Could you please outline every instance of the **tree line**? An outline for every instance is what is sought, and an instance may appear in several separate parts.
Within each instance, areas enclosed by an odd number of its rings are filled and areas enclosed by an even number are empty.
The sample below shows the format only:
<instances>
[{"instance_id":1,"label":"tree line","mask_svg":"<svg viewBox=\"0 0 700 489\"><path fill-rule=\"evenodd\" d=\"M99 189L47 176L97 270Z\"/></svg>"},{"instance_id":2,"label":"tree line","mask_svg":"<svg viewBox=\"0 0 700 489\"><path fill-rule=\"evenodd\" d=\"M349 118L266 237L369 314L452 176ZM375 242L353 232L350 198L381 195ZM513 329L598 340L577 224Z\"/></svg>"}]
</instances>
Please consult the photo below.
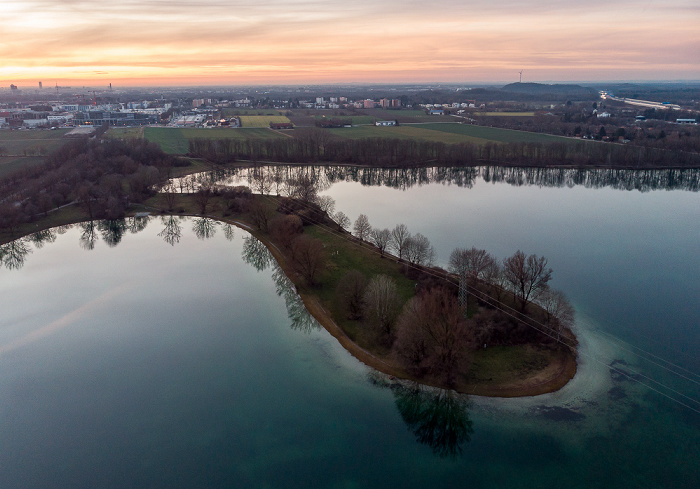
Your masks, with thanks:
<instances>
[{"instance_id":1,"label":"tree line","mask_svg":"<svg viewBox=\"0 0 700 489\"><path fill-rule=\"evenodd\" d=\"M157 144L141 139L125 141L113 139L72 140L49 155L42 165L25 168L0 180L0 229L13 234L20 225L33 221L62 206L74 203L79 204L90 219L99 218L115 219L123 216L127 207L132 203L143 201L157 192L163 182L169 178L173 167L188 165L189 162L164 153Z\"/></svg>"},{"instance_id":2,"label":"tree line","mask_svg":"<svg viewBox=\"0 0 700 489\"><path fill-rule=\"evenodd\" d=\"M218 163L230 163L239 160L256 161L272 161L286 163L314 163L323 162L371 166L398 167L417 165L460 166L491 165L526 166L599 166L639 168L656 167L700 167L700 153L670 150L662 148L616 144L599 144L583 141L567 141L546 143L536 142L487 143L482 145L469 143L447 144L441 142L376 138L345 140L333 138L323 130L308 131L304 137L264 140L203 139L196 138L189 141L189 155Z\"/></svg>"}]
</instances>

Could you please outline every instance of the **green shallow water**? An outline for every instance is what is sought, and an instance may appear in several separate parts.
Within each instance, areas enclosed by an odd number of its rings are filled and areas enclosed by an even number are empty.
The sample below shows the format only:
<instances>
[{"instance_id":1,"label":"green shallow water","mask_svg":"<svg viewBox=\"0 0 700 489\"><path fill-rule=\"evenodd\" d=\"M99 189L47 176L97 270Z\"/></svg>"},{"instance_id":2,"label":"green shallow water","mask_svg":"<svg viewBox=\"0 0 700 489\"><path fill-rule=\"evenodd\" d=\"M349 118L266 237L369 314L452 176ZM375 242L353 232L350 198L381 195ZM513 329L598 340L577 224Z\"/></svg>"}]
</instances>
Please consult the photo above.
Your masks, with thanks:
<instances>
[{"instance_id":1,"label":"green shallow water","mask_svg":"<svg viewBox=\"0 0 700 489\"><path fill-rule=\"evenodd\" d=\"M697 399L697 386L661 372L608 337L608 332L663 355L670 349L691 373L697 373L697 302L688 301L698 290L698 258L690 255L697 232L697 192L628 193L606 189L610 196L559 189L508 187L452 188L430 185L404 192L346 182L328 189L346 214L367 212L373 225L389 226L393 208L412 229L431 237L443 260L453 238L449 219L426 219L430 211L451 201L466 203L460 211L470 236L488 236L475 244L502 256L519 248L549 256L559 288L564 289L583 313L579 327L583 355L578 377L557 394L512 400L459 397L409 386L388 386L386 380L358 362L302 312L288 283L274 267L244 231L188 219L180 221L180 241L169 245L161 218L102 227L92 251L80 226L65 230L40 248L31 243L22 268L0 268L0 488L94 487L434 487L698 487L700 419L695 413L636 383L611 375L606 365L619 360ZM689 286L676 301L682 306L672 322L657 323L666 295L656 296L651 312L632 314L642 301L636 298L640 281L654 291L648 276L662 279L660 290L682 282ZM660 266L644 275L635 259L666 242L671 245ZM534 220L517 224L526 207L541 211ZM571 214L578 209L578 221L567 226L557 210ZM639 252L623 238L639 232ZM608 307L610 291L617 290L616 307ZM473 208L491 209L490 218L479 215ZM616 216L598 212L614 208Z\"/></svg>"}]
</instances>

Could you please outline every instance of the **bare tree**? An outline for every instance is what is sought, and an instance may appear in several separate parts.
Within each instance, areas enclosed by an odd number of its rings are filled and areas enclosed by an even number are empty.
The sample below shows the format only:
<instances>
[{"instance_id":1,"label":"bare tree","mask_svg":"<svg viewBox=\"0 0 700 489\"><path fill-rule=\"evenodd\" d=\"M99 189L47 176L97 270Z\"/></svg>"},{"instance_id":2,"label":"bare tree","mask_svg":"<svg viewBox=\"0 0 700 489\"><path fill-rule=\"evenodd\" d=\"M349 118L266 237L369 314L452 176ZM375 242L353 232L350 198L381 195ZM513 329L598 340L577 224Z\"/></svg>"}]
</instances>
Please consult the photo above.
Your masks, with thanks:
<instances>
[{"instance_id":1,"label":"bare tree","mask_svg":"<svg viewBox=\"0 0 700 489\"><path fill-rule=\"evenodd\" d=\"M355 222L353 227L355 236L362 241L367 240L370 234L371 230L371 226L369 222L368 217L364 214L360 214Z\"/></svg>"},{"instance_id":2,"label":"bare tree","mask_svg":"<svg viewBox=\"0 0 700 489\"><path fill-rule=\"evenodd\" d=\"M409 262L418 265L429 265L433 262L435 254L434 249L431 245L427 237L418 232L416 235L408 237L405 242L405 255Z\"/></svg>"},{"instance_id":3,"label":"bare tree","mask_svg":"<svg viewBox=\"0 0 700 489\"><path fill-rule=\"evenodd\" d=\"M357 270L350 270L341 278L336 289L336 294L339 300L346 313L347 318L353 320L358 320L362 318L364 312L365 302L364 295L367 284L367 280L365 276Z\"/></svg>"},{"instance_id":4,"label":"bare tree","mask_svg":"<svg viewBox=\"0 0 700 489\"><path fill-rule=\"evenodd\" d=\"M473 248L469 249L457 248L451 253L449 260L449 270L454 273L459 275L464 274L472 279L485 280L489 269L497 262L486 250Z\"/></svg>"},{"instance_id":5,"label":"bare tree","mask_svg":"<svg viewBox=\"0 0 700 489\"><path fill-rule=\"evenodd\" d=\"M213 196L213 193L211 187L207 185L202 185L197 192L194 193L194 198L195 202L198 206L201 214L205 214L209 202Z\"/></svg>"},{"instance_id":6,"label":"bare tree","mask_svg":"<svg viewBox=\"0 0 700 489\"><path fill-rule=\"evenodd\" d=\"M256 198L251 201L249 208L251 219L259 230L267 232L269 222L274 215L274 209L273 209L259 198Z\"/></svg>"},{"instance_id":7,"label":"bare tree","mask_svg":"<svg viewBox=\"0 0 700 489\"><path fill-rule=\"evenodd\" d=\"M331 197L327 195L323 195L318 197L316 202L319 206L328 216L332 216L335 209L335 204L336 206L335 200Z\"/></svg>"},{"instance_id":8,"label":"bare tree","mask_svg":"<svg viewBox=\"0 0 700 489\"><path fill-rule=\"evenodd\" d=\"M391 232L391 238L390 245L394 251L399 255L399 259L403 259L407 240L410 236L407 226L404 224L398 224Z\"/></svg>"},{"instance_id":9,"label":"bare tree","mask_svg":"<svg viewBox=\"0 0 700 489\"><path fill-rule=\"evenodd\" d=\"M378 248L382 257L383 257L386 249L391 239L391 231L387 228L382 230L376 229L372 229L370 233L370 239L373 244Z\"/></svg>"},{"instance_id":10,"label":"bare tree","mask_svg":"<svg viewBox=\"0 0 700 489\"><path fill-rule=\"evenodd\" d=\"M324 269L326 262L326 257L323 243L318 239L302 234L293 239L291 243L291 255L296 269L306 280L310 285L314 285L319 274Z\"/></svg>"},{"instance_id":11,"label":"bare tree","mask_svg":"<svg viewBox=\"0 0 700 489\"><path fill-rule=\"evenodd\" d=\"M440 286L413 298L405 306L397 323L397 351L404 359L408 367L420 373L430 372L444 377L448 384L454 384L456 374L464 365L467 355L467 348L469 333L462 309L459 305L456 297Z\"/></svg>"},{"instance_id":12,"label":"bare tree","mask_svg":"<svg viewBox=\"0 0 700 489\"><path fill-rule=\"evenodd\" d=\"M494 260L492 264L488 267L484 274L484 279L491 287L492 293L496 300L500 302L504 292L508 288L508 283L503 272L503 270L498 261Z\"/></svg>"},{"instance_id":13,"label":"bare tree","mask_svg":"<svg viewBox=\"0 0 700 489\"><path fill-rule=\"evenodd\" d=\"M552 269L547 267L547 259L544 257L538 257L533 254L526 257L522 251L518 250L514 255L504 260L503 266L503 270L505 278L511 287L515 296L519 297L521 304L521 309L524 311L528 302L532 299L537 297L546 287L552 275Z\"/></svg>"},{"instance_id":14,"label":"bare tree","mask_svg":"<svg viewBox=\"0 0 700 489\"><path fill-rule=\"evenodd\" d=\"M401 302L395 282L389 277L385 275L378 275L371 279L366 289L364 297L366 308L366 314L368 318L377 324L380 331L386 338L390 339L395 321L400 311Z\"/></svg>"},{"instance_id":15,"label":"bare tree","mask_svg":"<svg viewBox=\"0 0 700 489\"><path fill-rule=\"evenodd\" d=\"M485 250L472 247L471 249L457 248L451 252L448 269L459 276L460 284L460 300L464 304L468 304L468 288L474 288L478 280L485 280L488 273L497 261Z\"/></svg>"},{"instance_id":16,"label":"bare tree","mask_svg":"<svg viewBox=\"0 0 700 489\"><path fill-rule=\"evenodd\" d=\"M350 224L350 219L341 211L340 211L334 215L333 218L337 225L339 230L345 230Z\"/></svg>"},{"instance_id":17,"label":"bare tree","mask_svg":"<svg viewBox=\"0 0 700 489\"><path fill-rule=\"evenodd\" d=\"M546 311L546 324L554 330L557 340L561 340L561 334L564 329L573 326L575 318L575 310L562 291L548 287L538 296L537 303Z\"/></svg>"},{"instance_id":18,"label":"bare tree","mask_svg":"<svg viewBox=\"0 0 700 489\"><path fill-rule=\"evenodd\" d=\"M168 182L167 184L163 186L162 190L161 190L164 196L168 211L172 211L176 198L176 190L175 186L172 182Z\"/></svg>"}]
</instances>

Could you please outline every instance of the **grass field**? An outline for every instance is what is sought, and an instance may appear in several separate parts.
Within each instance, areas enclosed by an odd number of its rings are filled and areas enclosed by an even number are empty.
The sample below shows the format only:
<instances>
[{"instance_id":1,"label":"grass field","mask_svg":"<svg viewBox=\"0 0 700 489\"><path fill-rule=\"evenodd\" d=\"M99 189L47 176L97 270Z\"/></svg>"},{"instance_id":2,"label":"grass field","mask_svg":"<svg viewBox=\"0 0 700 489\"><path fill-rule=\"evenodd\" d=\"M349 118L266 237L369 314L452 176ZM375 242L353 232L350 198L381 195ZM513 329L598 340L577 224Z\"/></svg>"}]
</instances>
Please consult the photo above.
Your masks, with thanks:
<instances>
[{"instance_id":1,"label":"grass field","mask_svg":"<svg viewBox=\"0 0 700 489\"><path fill-rule=\"evenodd\" d=\"M110 127L108 131L104 135L108 138L123 139L144 138L144 134L145 128L141 127Z\"/></svg>"},{"instance_id":2,"label":"grass field","mask_svg":"<svg viewBox=\"0 0 700 489\"><path fill-rule=\"evenodd\" d=\"M44 160L44 156L62 146L67 141L62 137L70 130L64 129L56 130L0 130L0 148L4 148L0 153L0 178L24 167L41 164Z\"/></svg>"},{"instance_id":3,"label":"grass field","mask_svg":"<svg viewBox=\"0 0 700 489\"><path fill-rule=\"evenodd\" d=\"M59 147L65 143L63 136L70 130L66 129L59 129L55 130L4 130L0 131L0 147L4 147L7 155L25 155L25 153L39 155L43 153L47 153Z\"/></svg>"},{"instance_id":4,"label":"grass field","mask_svg":"<svg viewBox=\"0 0 700 489\"><path fill-rule=\"evenodd\" d=\"M288 123L291 121L286 116L280 115L242 115L241 117L240 115L241 125L242 128L269 128L270 123Z\"/></svg>"},{"instance_id":5,"label":"grass field","mask_svg":"<svg viewBox=\"0 0 700 489\"><path fill-rule=\"evenodd\" d=\"M448 144L455 144L465 142L477 144L484 144L489 141L506 143L511 142L542 142L567 141L567 139L549 135L487 127L452 123L432 123L430 124L419 124L403 125L392 127L383 127L369 126L333 129L329 130L336 137L347 139L358 139L376 137L384 138L411 139L442 142Z\"/></svg>"},{"instance_id":6,"label":"grass field","mask_svg":"<svg viewBox=\"0 0 700 489\"><path fill-rule=\"evenodd\" d=\"M169 128L149 127L145 129L145 136L148 140L159 144L163 151L170 154L186 154L189 149L189 140L195 138L218 139L269 139L286 137L276 132L270 130L266 128L238 128L234 129L226 128L207 129L185 128Z\"/></svg>"}]
</instances>

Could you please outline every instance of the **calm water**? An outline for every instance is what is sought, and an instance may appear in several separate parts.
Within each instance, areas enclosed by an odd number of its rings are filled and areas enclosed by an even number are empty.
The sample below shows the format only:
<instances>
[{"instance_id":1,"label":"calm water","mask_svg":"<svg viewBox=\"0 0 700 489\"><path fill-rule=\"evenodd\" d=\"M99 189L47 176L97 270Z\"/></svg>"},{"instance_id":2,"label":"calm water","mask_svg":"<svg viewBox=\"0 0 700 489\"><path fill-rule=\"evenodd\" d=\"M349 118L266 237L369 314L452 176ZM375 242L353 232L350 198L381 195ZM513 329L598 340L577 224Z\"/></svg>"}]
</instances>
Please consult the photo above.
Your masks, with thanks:
<instances>
[{"instance_id":1,"label":"calm water","mask_svg":"<svg viewBox=\"0 0 700 489\"><path fill-rule=\"evenodd\" d=\"M400 221L431 238L442 264L455 246L479 246L502 258L518 249L547 256L554 271L554 286L564 290L578 309L582 367L574 381L555 394L515 400L464 398L438 392L386 385L386 381L352 358L305 314L289 284L246 232L205 221L155 218L58 230L37 245L27 240L4 252L0 278L0 488L67 487L432 487L438 485L480 487L700 487L700 415L661 394L699 410L700 332L700 194L687 184L675 190L631 191L608 185L513 185L469 178L466 185L431 183L396 188L361 184L336 171L325 191L352 220L364 212L374 226L391 227ZM607 367L611 364L661 392L650 389Z\"/></svg>"}]
</instances>

